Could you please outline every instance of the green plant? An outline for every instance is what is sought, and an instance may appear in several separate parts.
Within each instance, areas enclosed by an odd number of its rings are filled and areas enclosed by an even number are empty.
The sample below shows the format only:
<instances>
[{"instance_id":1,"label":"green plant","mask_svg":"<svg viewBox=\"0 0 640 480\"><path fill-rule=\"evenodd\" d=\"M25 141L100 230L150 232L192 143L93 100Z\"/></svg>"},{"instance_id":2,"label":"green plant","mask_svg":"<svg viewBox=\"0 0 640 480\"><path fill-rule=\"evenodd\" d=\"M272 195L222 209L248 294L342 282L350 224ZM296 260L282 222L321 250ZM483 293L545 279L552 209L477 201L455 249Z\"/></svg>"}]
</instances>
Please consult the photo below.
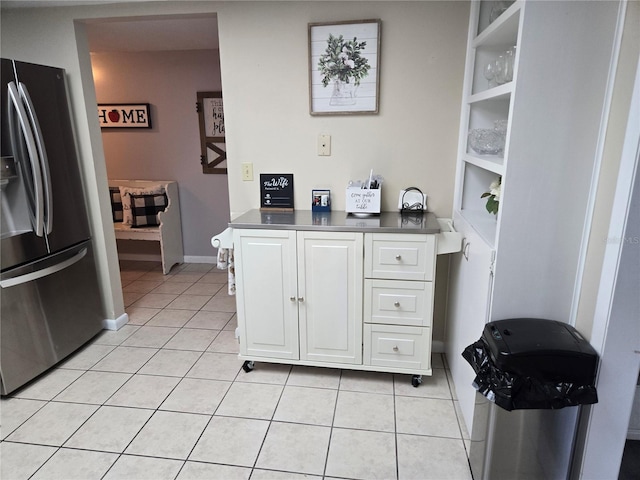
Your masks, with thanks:
<instances>
[{"instance_id":1,"label":"green plant","mask_svg":"<svg viewBox=\"0 0 640 480\"><path fill-rule=\"evenodd\" d=\"M495 215L498 213L501 194L501 182L502 178L498 177L497 179L492 182L489 188L490 192L484 192L481 196L482 199L487 197L486 207L487 211Z\"/></svg>"},{"instance_id":2,"label":"green plant","mask_svg":"<svg viewBox=\"0 0 640 480\"><path fill-rule=\"evenodd\" d=\"M326 50L321 56L318 62L318 67L320 72L323 76L322 81L324 87L328 86L330 80L337 79L349 84L352 77L356 86L359 85L362 78L367 77L370 66L367 59L362 57L361 52L366 48L366 41L358 42L356 37L351 40L345 40L343 35L335 36L329 34Z\"/></svg>"}]
</instances>

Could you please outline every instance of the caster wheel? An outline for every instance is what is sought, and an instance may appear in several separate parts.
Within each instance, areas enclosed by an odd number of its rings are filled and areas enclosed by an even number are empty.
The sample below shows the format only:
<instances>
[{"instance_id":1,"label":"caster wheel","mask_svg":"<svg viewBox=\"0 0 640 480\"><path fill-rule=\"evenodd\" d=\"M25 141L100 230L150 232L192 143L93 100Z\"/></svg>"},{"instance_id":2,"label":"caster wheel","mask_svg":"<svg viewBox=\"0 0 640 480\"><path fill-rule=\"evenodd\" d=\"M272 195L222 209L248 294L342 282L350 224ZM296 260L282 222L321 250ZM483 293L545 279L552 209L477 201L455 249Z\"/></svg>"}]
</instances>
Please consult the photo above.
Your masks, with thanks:
<instances>
[{"instance_id":1,"label":"caster wheel","mask_svg":"<svg viewBox=\"0 0 640 480\"><path fill-rule=\"evenodd\" d=\"M242 367L244 371L248 373L252 371L255 367L255 365L253 361L245 361Z\"/></svg>"},{"instance_id":2,"label":"caster wheel","mask_svg":"<svg viewBox=\"0 0 640 480\"><path fill-rule=\"evenodd\" d=\"M420 375L414 375L411 382L413 387L417 388L422 382L422 376Z\"/></svg>"}]
</instances>

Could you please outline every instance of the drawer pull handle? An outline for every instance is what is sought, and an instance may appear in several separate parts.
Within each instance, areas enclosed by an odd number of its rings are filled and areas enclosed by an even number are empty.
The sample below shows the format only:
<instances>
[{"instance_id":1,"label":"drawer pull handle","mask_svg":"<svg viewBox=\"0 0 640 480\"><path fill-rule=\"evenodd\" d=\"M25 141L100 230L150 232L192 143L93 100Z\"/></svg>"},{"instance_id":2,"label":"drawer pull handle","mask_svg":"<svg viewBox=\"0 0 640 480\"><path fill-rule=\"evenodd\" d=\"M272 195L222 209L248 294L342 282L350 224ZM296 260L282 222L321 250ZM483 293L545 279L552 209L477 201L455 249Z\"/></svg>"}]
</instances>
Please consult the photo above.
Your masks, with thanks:
<instances>
[{"instance_id":1,"label":"drawer pull handle","mask_svg":"<svg viewBox=\"0 0 640 480\"><path fill-rule=\"evenodd\" d=\"M303 301L304 303L304 298L302 297L298 297L298 301L302 303Z\"/></svg>"},{"instance_id":2,"label":"drawer pull handle","mask_svg":"<svg viewBox=\"0 0 640 480\"><path fill-rule=\"evenodd\" d=\"M399 350L399 349L397 345L393 347L393 351L396 352L400 351Z\"/></svg>"},{"instance_id":3,"label":"drawer pull handle","mask_svg":"<svg viewBox=\"0 0 640 480\"><path fill-rule=\"evenodd\" d=\"M400 261L402 258L400 254L397 254L395 257L396 260Z\"/></svg>"},{"instance_id":4,"label":"drawer pull handle","mask_svg":"<svg viewBox=\"0 0 640 480\"><path fill-rule=\"evenodd\" d=\"M400 307L400 302L396 301L395 303L394 301L394 306L396 307Z\"/></svg>"}]
</instances>

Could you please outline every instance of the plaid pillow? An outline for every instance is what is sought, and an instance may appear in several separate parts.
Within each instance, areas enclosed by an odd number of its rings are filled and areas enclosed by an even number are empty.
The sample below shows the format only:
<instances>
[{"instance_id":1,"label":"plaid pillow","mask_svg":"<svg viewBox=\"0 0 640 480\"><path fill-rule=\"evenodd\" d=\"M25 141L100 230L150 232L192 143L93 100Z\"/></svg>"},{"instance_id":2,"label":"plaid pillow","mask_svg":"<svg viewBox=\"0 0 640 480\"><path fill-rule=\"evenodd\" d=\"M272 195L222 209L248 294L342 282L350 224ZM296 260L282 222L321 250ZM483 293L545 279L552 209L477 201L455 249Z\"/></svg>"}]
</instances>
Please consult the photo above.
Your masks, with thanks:
<instances>
[{"instance_id":1,"label":"plaid pillow","mask_svg":"<svg viewBox=\"0 0 640 480\"><path fill-rule=\"evenodd\" d=\"M119 187L109 187L110 198L111 202L113 222L123 222L123 207L122 200Z\"/></svg>"},{"instance_id":2,"label":"plaid pillow","mask_svg":"<svg viewBox=\"0 0 640 480\"><path fill-rule=\"evenodd\" d=\"M130 197L131 200L132 228L148 226L155 226L159 225L158 212L164 211L168 203L167 195L163 193L161 194L155 194L139 195L131 194Z\"/></svg>"},{"instance_id":3,"label":"plaid pillow","mask_svg":"<svg viewBox=\"0 0 640 480\"><path fill-rule=\"evenodd\" d=\"M151 183L143 187L139 187L119 186L123 207L123 223L130 225L132 224L131 202L130 195L143 195L160 194L165 193L164 186L161 184L155 184Z\"/></svg>"}]
</instances>

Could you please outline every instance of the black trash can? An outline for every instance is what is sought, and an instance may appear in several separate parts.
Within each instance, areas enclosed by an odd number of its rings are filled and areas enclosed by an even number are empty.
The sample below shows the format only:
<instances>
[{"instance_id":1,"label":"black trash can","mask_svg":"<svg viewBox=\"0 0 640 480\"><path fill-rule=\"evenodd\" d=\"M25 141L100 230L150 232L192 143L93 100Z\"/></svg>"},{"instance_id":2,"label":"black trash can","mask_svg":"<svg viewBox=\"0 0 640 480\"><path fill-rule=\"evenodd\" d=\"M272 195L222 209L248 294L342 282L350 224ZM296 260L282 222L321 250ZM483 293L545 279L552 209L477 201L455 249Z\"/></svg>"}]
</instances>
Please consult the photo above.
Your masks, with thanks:
<instances>
[{"instance_id":1,"label":"black trash can","mask_svg":"<svg viewBox=\"0 0 640 480\"><path fill-rule=\"evenodd\" d=\"M478 391L471 435L470 461L475 480L488 479L566 479L569 473L580 406L598 402L595 385L598 357L592 346L570 325L554 320L518 318L491 322L486 325L480 339L466 348L462 355L470 363L476 374L474 386Z\"/></svg>"}]
</instances>

